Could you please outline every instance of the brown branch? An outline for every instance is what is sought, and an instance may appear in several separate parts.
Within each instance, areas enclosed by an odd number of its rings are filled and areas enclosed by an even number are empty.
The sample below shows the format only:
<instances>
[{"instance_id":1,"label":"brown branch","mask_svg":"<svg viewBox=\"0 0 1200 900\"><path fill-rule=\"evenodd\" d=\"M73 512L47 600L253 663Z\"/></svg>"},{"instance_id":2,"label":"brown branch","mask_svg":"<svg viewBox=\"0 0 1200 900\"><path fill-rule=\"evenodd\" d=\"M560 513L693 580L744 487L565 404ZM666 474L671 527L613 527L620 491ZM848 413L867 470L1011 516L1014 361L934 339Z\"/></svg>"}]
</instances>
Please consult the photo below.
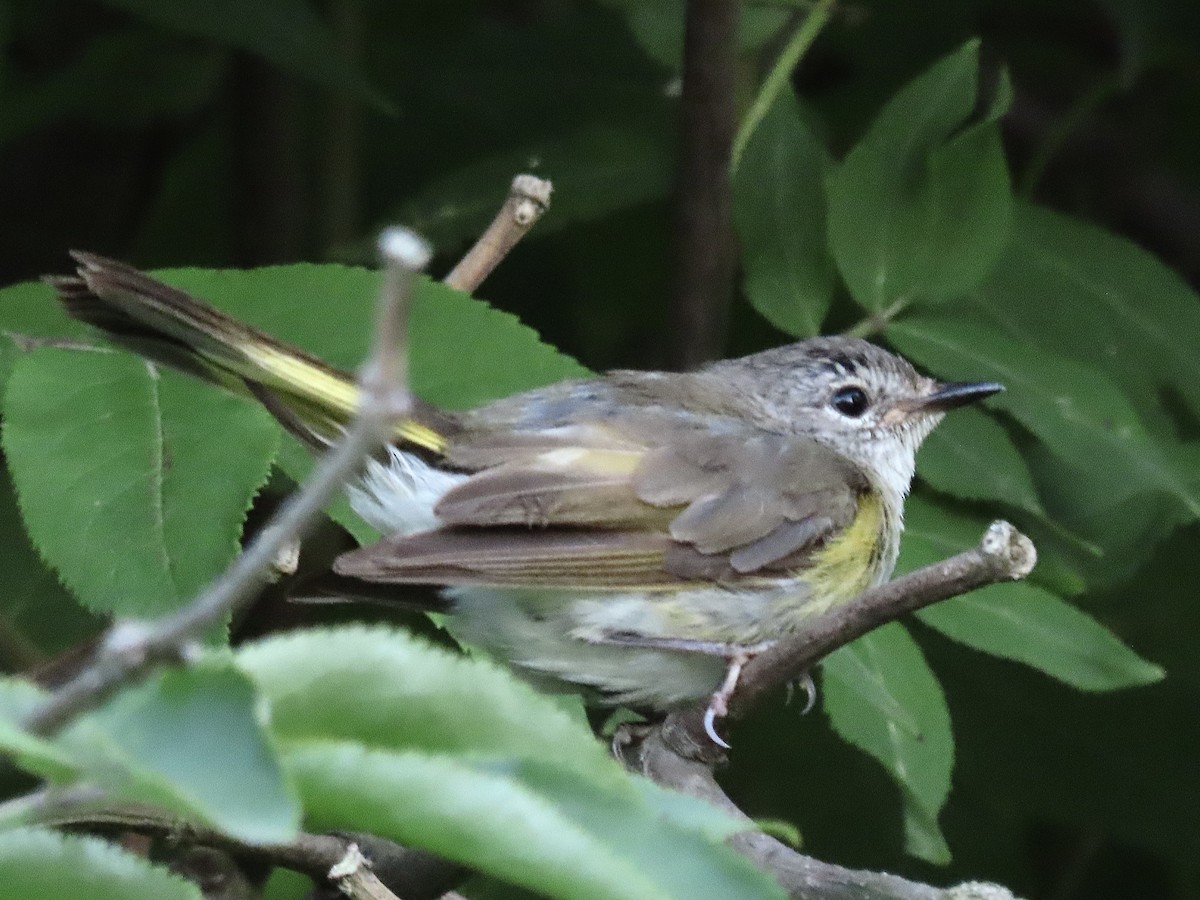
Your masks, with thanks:
<instances>
[{"instance_id":1,"label":"brown branch","mask_svg":"<svg viewBox=\"0 0 1200 900\"><path fill-rule=\"evenodd\" d=\"M737 34L740 0L687 0L683 66L681 154L676 188L675 271L672 299L672 324L675 335L671 363L682 368L691 368L720 354L733 289L735 265L730 168L731 150L736 129Z\"/></svg>"},{"instance_id":2,"label":"brown branch","mask_svg":"<svg viewBox=\"0 0 1200 900\"><path fill-rule=\"evenodd\" d=\"M878 626L929 605L996 582L1026 578L1037 560L1033 543L1006 521L992 523L977 547L864 592L855 601L829 611L814 619L804 632L786 639L748 664L730 704L731 715L742 715L770 690L794 679L829 653ZM1000 885L966 884L944 890L887 874L847 869L806 857L759 830L749 830L733 838L730 844L774 876L797 900L1003 900L1013 895ZM750 823L716 783L711 768L725 756L704 733L702 707L671 714L637 744L621 752L627 763L658 783L697 796Z\"/></svg>"},{"instance_id":3,"label":"brown branch","mask_svg":"<svg viewBox=\"0 0 1200 900\"><path fill-rule=\"evenodd\" d=\"M470 294L477 288L549 208L552 185L549 181L525 174L514 177L508 198L492 222L470 250L443 280L446 285Z\"/></svg>"},{"instance_id":4,"label":"brown branch","mask_svg":"<svg viewBox=\"0 0 1200 900\"><path fill-rule=\"evenodd\" d=\"M269 581L278 555L317 520L328 503L362 464L363 459L391 436L394 421L406 413L412 401L407 386L407 361L402 341L406 334L408 306L414 272L426 266L430 254L425 244L413 233L397 229L385 232L380 242L386 265L372 352L360 378L362 401L343 439L322 459L303 488L288 500L231 566L195 599L174 614L152 622L118 622L104 636L91 662L34 710L22 726L34 734L51 735L103 701L121 687L135 682L159 665L175 663L187 658L194 643L255 595Z\"/></svg>"}]
</instances>

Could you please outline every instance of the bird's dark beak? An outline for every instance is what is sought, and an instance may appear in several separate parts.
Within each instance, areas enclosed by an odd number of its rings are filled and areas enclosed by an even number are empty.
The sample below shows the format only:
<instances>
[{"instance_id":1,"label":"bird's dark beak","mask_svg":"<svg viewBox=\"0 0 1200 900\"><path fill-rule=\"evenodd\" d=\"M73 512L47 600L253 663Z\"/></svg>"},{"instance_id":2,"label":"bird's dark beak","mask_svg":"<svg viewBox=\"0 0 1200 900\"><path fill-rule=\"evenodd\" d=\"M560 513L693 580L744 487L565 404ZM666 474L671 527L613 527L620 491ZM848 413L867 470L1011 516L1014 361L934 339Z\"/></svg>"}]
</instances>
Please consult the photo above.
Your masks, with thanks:
<instances>
[{"instance_id":1,"label":"bird's dark beak","mask_svg":"<svg viewBox=\"0 0 1200 900\"><path fill-rule=\"evenodd\" d=\"M976 402L1006 389L1003 385L995 382L969 383L965 382L939 383L934 391L921 400L919 408L924 411L943 412Z\"/></svg>"}]
</instances>

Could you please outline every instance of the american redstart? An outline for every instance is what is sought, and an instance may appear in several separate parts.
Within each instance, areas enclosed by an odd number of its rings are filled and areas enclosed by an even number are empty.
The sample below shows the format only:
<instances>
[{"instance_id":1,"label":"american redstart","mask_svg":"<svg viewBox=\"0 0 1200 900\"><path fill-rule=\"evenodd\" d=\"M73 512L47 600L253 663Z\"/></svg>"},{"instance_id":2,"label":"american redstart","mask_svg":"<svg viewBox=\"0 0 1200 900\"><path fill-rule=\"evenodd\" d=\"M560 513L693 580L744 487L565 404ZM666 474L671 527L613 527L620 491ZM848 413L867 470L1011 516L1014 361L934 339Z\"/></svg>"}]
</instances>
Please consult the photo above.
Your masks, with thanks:
<instances>
[{"instance_id":1,"label":"american redstart","mask_svg":"<svg viewBox=\"0 0 1200 900\"><path fill-rule=\"evenodd\" d=\"M371 460L350 493L354 510L387 537L337 558L335 572L372 583L443 585L459 638L485 647L540 678L593 689L611 702L665 709L706 697L721 685L728 662L804 627L808 619L891 577L917 449L946 411L1001 391L995 383L944 383L918 373L906 360L859 338L823 336L683 373L619 371L522 392L467 411L444 411L422 403L398 427L385 459ZM354 378L124 264L77 252L77 275L50 279L70 314L103 330L117 344L260 401L287 429L314 448L332 443L355 412L358 391Z\"/></svg>"}]
</instances>

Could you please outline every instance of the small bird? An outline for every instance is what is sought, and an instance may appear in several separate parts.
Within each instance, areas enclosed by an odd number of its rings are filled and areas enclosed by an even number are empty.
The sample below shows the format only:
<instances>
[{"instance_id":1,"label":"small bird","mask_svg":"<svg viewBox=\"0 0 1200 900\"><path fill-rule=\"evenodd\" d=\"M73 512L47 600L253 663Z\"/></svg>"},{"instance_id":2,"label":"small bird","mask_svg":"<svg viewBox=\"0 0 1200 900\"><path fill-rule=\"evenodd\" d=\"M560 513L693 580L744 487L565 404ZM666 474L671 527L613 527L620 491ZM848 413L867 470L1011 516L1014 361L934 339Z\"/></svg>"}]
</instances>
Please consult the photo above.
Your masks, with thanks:
<instances>
[{"instance_id":1,"label":"small bird","mask_svg":"<svg viewBox=\"0 0 1200 900\"><path fill-rule=\"evenodd\" d=\"M418 402L381 459L371 459L349 492L353 509L386 537L336 559L334 572L371 583L440 585L454 613L453 630L460 639L485 647L536 680L583 689L606 702L665 710L711 697L707 725L714 740L725 745L712 726L749 656L891 576L898 554L904 501L914 475L916 450L947 411L1003 390L996 383L944 383L918 373L907 360L859 338L822 336L682 373L621 370L519 393L467 411L446 411ZM316 449L335 441L357 407L354 378L120 262L75 252L76 275L50 278L69 314L104 331L117 344L260 401L287 429Z\"/></svg>"}]
</instances>

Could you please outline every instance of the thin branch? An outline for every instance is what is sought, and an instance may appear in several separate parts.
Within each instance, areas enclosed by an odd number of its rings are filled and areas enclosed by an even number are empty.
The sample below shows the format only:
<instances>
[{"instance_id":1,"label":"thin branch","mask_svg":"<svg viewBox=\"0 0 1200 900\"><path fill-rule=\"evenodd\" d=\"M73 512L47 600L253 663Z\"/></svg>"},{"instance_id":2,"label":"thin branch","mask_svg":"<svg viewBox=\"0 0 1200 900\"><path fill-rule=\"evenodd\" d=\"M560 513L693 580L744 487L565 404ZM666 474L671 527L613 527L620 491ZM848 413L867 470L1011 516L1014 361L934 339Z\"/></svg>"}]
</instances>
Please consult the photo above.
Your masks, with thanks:
<instances>
[{"instance_id":1,"label":"thin branch","mask_svg":"<svg viewBox=\"0 0 1200 900\"><path fill-rule=\"evenodd\" d=\"M718 356L723 342L728 308L733 296L735 264L730 167L730 153L736 125L737 33L740 9L739 0L687 0L683 67L681 151L676 191L672 317L674 336L671 363L687 369Z\"/></svg>"},{"instance_id":2,"label":"thin branch","mask_svg":"<svg viewBox=\"0 0 1200 900\"><path fill-rule=\"evenodd\" d=\"M818 0L793 33L764 80L736 135L732 149L730 168L731 172L736 171L746 147L754 132L790 78L792 73L830 18L836 0Z\"/></svg>"},{"instance_id":3,"label":"thin branch","mask_svg":"<svg viewBox=\"0 0 1200 900\"><path fill-rule=\"evenodd\" d=\"M1013 894L1004 886L982 883L966 883L948 888L940 888L886 873L848 869L804 855L754 827L751 819L742 813L718 785L709 766L702 762L680 757L666 728L653 732L638 748L635 767L659 784L700 798L744 821L751 827L730 839L730 845L776 879L793 900L1014 900Z\"/></svg>"},{"instance_id":4,"label":"thin branch","mask_svg":"<svg viewBox=\"0 0 1200 900\"><path fill-rule=\"evenodd\" d=\"M977 547L864 592L856 600L816 617L802 633L786 639L748 664L730 702L730 715L741 715L770 690L792 680L829 653L882 624L929 605L993 583L1027 577L1037 561L1033 543L1006 521L993 522ZM999 885L967 884L944 890L886 874L845 869L800 854L761 831L750 830L735 837L730 844L775 877L795 899L804 900L1005 900L1013 895ZM703 707L672 714L635 746L621 753L629 764L658 783L705 799L739 817L749 820L722 791L713 777L712 767L723 759L723 752L704 734Z\"/></svg>"},{"instance_id":5,"label":"thin branch","mask_svg":"<svg viewBox=\"0 0 1200 900\"><path fill-rule=\"evenodd\" d=\"M358 470L365 457L389 438L394 421L408 410L412 401L407 389L404 338L413 273L428 264L429 252L423 241L411 232L396 229L385 232L380 242L386 265L373 350L361 376L362 398L359 410L342 440L320 462L301 491L293 495L232 565L192 602L171 616L156 621L116 623L106 634L90 664L50 696L23 724L30 733L52 735L83 713L101 703L118 688L138 680L156 666L186 659L193 644L256 594L269 580L280 551L308 530L348 478Z\"/></svg>"},{"instance_id":6,"label":"thin branch","mask_svg":"<svg viewBox=\"0 0 1200 900\"><path fill-rule=\"evenodd\" d=\"M817 618L800 633L781 641L747 665L730 704L731 715L740 716L767 692L794 679L833 651L881 625L927 606L997 582L1023 579L1033 570L1037 556L1033 543L1008 522L996 521L989 526L978 546L941 562L927 566L866 591L852 602L833 609Z\"/></svg>"},{"instance_id":7,"label":"thin branch","mask_svg":"<svg viewBox=\"0 0 1200 900\"><path fill-rule=\"evenodd\" d=\"M468 252L444 279L444 283L458 290L470 293L476 289L541 217L549 207L552 184L548 181L526 174L514 177L508 197L493 221Z\"/></svg>"},{"instance_id":8,"label":"thin branch","mask_svg":"<svg viewBox=\"0 0 1200 900\"><path fill-rule=\"evenodd\" d=\"M369 834L350 833L322 834L301 833L285 843L246 843L226 833L199 824L180 821L150 806L114 802L97 787L82 786L43 790L0 804L6 828L29 824L131 832L161 838L175 845L212 848L240 859L250 859L302 873L327 886L332 894L370 900L433 900L464 879L467 870L424 851L406 847Z\"/></svg>"},{"instance_id":9,"label":"thin branch","mask_svg":"<svg viewBox=\"0 0 1200 900\"><path fill-rule=\"evenodd\" d=\"M354 900L399 900L371 871L370 863L362 853L357 844L351 843L341 858L326 873L327 880L336 885L339 891Z\"/></svg>"}]
</instances>

